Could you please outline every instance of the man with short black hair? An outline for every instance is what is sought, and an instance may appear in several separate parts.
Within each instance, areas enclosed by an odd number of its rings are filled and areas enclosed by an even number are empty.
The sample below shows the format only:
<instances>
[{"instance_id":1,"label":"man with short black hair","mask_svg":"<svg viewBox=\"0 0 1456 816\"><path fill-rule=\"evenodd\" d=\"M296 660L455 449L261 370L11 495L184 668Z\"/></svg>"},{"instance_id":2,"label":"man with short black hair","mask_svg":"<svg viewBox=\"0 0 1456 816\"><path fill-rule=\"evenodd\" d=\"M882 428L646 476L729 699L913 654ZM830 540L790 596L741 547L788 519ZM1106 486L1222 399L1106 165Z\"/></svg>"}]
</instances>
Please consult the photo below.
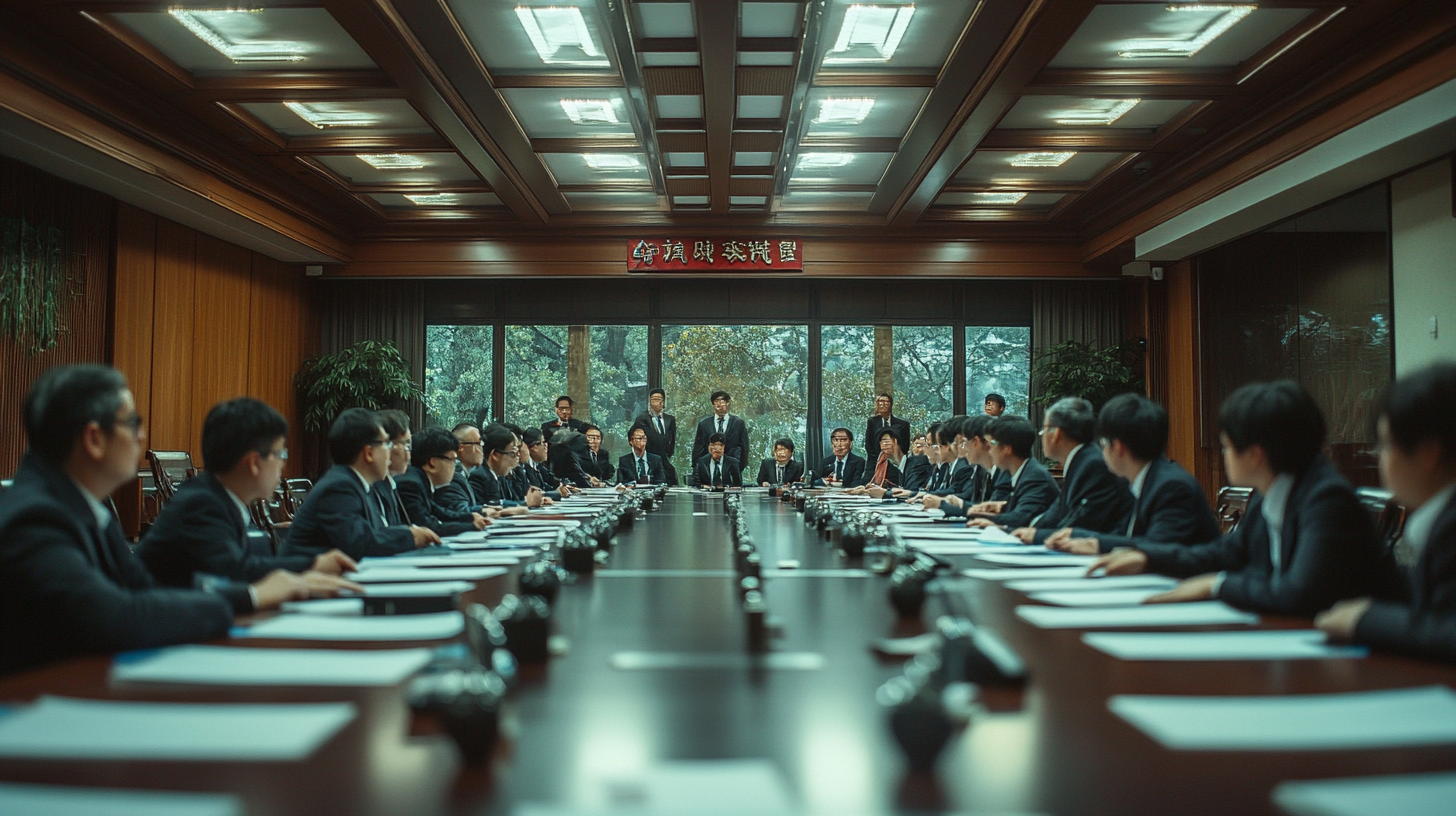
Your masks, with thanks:
<instances>
[{"instance_id":1,"label":"man with short black hair","mask_svg":"<svg viewBox=\"0 0 1456 816\"><path fill-rule=\"evenodd\" d=\"M362 408L351 408L340 413L331 426L328 435L329 454L334 464L311 490L292 522L285 552L289 554L316 554L337 548L356 560L369 556L390 556L440 542L439 536L427 528L415 525L388 525L379 503L370 492L371 485L387 476L392 444L375 412Z\"/></svg>"},{"instance_id":2,"label":"man with short black hair","mask_svg":"<svg viewBox=\"0 0 1456 816\"><path fill-rule=\"evenodd\" d=\"M1381 480L1407 511L1402 544L1418 555L1402 592L1382 598L1365 597L1341 601L1316 618L1316 625L1335 641L1349 641L1423 658L1456 662L1456 500L1456 426L1450 419L1456 400L1456 363L1441 361L1399 379L1384 396L1378 414L1377 431Z\"/></svg>"},{"instance_id":3,"label":"man with short black hair","mask_svg":"<svg viewBox=\"0 0 1456 816\"><path fill-rule=\"evenodd\" d=\"M708 442L708 454L695 463L694 486L701 488L728 487L742 487L741 467L737 461L725 455L726 447L722 436L717 433L710 435Z\"/></svg>"},{"instance_id":4,"label":"man with short black hair","mask_svg":"<svg viewBox=\"0 0 1456 816\"><path fill-rule=\"evenodd\" d=\"M450 432L440 428L427 428L412 440L410 463L406 470L395 479L395 492L399 499L403 516L411 523L426 527L442 537L483 529L489 523L483 515L473 514L469 521L450 521L441 517L433 500L435 493L451 483L458 458L458 441Z\"/></svg>"},{"instance_id":5,"label":"man with short black hair","mask_svg":"<svg viewBox=\"0 0 1456 816\"><path fill-rule=\"evenodd\" d=\"M408 415L397 409L388 409L377 412L380 423L390 440L389 463L385 477L371 486L371 495L378 501L387 525L397 525L411 523L396 491L396 477L404 474L410 466L412 438Z\"/></svg>"},{"instance_id":6,"label":"man with short black hair","mask_svg":"<svg viewBox=\"0 0 1456 816\"><path fill-rule=\"evenodd\" d=\"M1169 426L1168 413L1158 404L1137 394L1124 394L1111 398L1100 411L1095 432L1108 469L1128 481L1135 500L1134 508L1115 530L1102 534L1082 527L1061 529L1046 539L1048 548L1079 554L1107 553L1119 547L1132 547L1140 540L1156 542L1204 542L1219 537L1219 525L1197 480L1165 455Z\"/></svg>"},{"instance_id":7,"label":"man with short black hair","mask_svg":"<svg viewBox=\"0 0 1456 816\"><path fill-rule=\"evenodd\" d=\"M542 490L547 497L555 500L570 496L571 487L554 474L545 464L548 460L549 446L539 428L527 428L523 430L522 441L525 447L522 465L528 478L529 484Z\"/></svg>"},{"instance_id":8,"label":"man with short black hair","mask_svg":"<svg viewBox=\"0 0 1456 816\"><path fill-rule=\"evenodd\" d=\"M695 463L708 453L707 449L710 437L716 433L723 437L725 448L725 457L746 466L746 458L750 451L748 432L744 420L729 413L731 397L727 391L717 390L712 393L710 399L714 413L698 422L692 454L692 458Z\"/></svg>"},{"instance_id":9,"label":"man with short black hair","mask_svg":"<svg viewBox=\"0 0 1456 816\"><path fill-rule=\"evenodd\" d=\"M516 495L513 474L521 456L521 439L507 426L500 423L492 423L481 432L481 443L485 452L483 466L474 470L469 477L470 485L476 496L481 497L486 505L505 507L536 507L545 504L545 494L538 488L530 486L523 495Z\"/></svg>"},{"instance_id":10,"label":"man with short black hair","mask_svg":"<svg viewBox=\"0 0 1456 816\"><path fill-rule=\"evenodd\" d=\"M983 408L984 414L993 418L998 418L1005 414L1006 408L1006 400L1004 396L996 393L988 393L984 400Z\"/></svg>"},{"instance_id":11,"label":"man with short black hair","mask_svg":"<svg viewBox=\"0 0 1456 816\"><path fill-rule=\"evenodd\" d=\"M874 400L874 414L868 419L864 436L867 462L877 461L881 451L879 432L887 428L893 430L901 451L908 451L910 446L910 427L909 422L901 418L893 416L893 396L889 393L880 393Z\"/></svg>"},{"instance_id":12,"label":"man with short black hair","mask_svg":"<svg viewBox=\"0 0 1456 816\"><path fill-rule=\"evenodd\" d=\"M665 412L665 391L661 388L653 388L649 393L647 411L638 415L633 424L646 430L648 442L647 451L662 458L666 478L669 485L677 485L679 482L677 473L671 461L676 452L677 430L675 416Z\"/></svg>"},{"instance_id":13,"label":"man with short black hair","mask_svg":"<svg viewBox=\"0 0 1456 816\"><path fill-rule=\"evenodd\" d=\"M1004 501L991 501L971 506L968 513L990 515L994 520L973 517L966 525L979 527L999 525L1011 529L1025 526L1048 509L1056 500L1059 490L1053 478L1043 465L1032 457L1032 447L1036 438L1036 432L1030 422L1021 417L1003 416L993 421L985 430L993 438L990 453L997 469L1009 473L1012 489L1010 497Z\"/></svg>"},{"instance_id":14,"label":"man with short black hair","mask_svg":"<svg viewBox=\"0 0 1456 816\"><path fill-rule=\"evenodd\" d=\"M853 433L847 428L841 427L833 430L830 435L831 455L825 458L814 475L815 484L828 484L832 486L848 488L859 486L864 482L866 460L852 452Z\"/></svg>"},{"instance_id":15,"label":"man with short black hair","mask_svg":"<svg viewBox=\"0 0 1456 816\"><path fill-rule=\"evenodd\" d=\"M949 516L965 517L965 508L984 499L990 480L991 458L982 436L985 427L992 419L984 415L954 417L941 426L941 434L951 436L953 440L946 446L956 458L952 463L957 468L948 486L920 498L927 509L941 508Z\"/></svg>"},{"instance_id":16,"label":"man with short black hair","mask_svg":"<svg viewBox=\"0 0 1456 816\"><path fill-rule=\"evenodd\" d=\"M927 451L926 435L916 436L912 441L911 453L906 457L902 464L902 483L900 488L911 494L918 492L926 486L931 476L932 468Z\"/></svg>"},{"instance_id":17,"label":"man with short black hair","mask_svg":"<svg viewBox=\"0 0 1456 816\"><path fill-rule=\"evenodd\" d=\"M603 432L599 427L593 424L587 424L583 433L586 439L590 453L587 469L590 474L603 482L611 480L616 472L610 460L610 453L601 447L603 439Z\"/></svg>"},{"instance_id":18,"label":"man with short black hair","mask_svg":"<svg viewBox=\"0 0 1456 816\"><path fill-rule=\"evenodd\" d=\"M134 479L147 435L124 377L110 366L88 365L54 366L40 375L24 401L23 416L29 447L10 487L0 498L0 648L0 675L80 655L104 654L225 638L236 615L310 596L304 578L276 570L251 586L219 582L203 582L208 591L156 587L150 574L131 551L115 518L103 503L120 486Z\"/></svg>"},{"instance_id":19,"label":"man with short black hair","mask_svg":"<svg viewBox=\"0 0 1456 816\"><path fill-rule=\"evenodd\" d=\"M433 498L442 519L449 521L468 521L474 513L486 514L482 497L475 495L474 489L469 482L469 473L482 465L483 453L479 428L471 422L460 422L451 430L458 443L457 453L458 457L452 481L435 491Z\"/></svg>"},{"instance_id":20,"label":"man with short black hair","mask_svg":"<svg viewBox=\"0 0 1456 816\"><path fill-rule=\"evenodd\" d=\"M316 594L330 594L339 589L354 587L336 576L357 569L357 564L340 550L332 549L317 555L273 555L270 536L253 526L248 508L254 501L271 499L279 482L286 459L287 420L269 405L253 398L242 397L217 404L205 416L201 437L204 471L182 483L164 506L135 552L160 585L193 588L199 576L213 576L244 583L260 580L276 569L303 574Z\"/></svg>"},{"instance_id":21,"label":"man with short black hair","mask_svg":"<svg viewBox=\"0 0 1456 816\"><path fill-rule=\"evenodd\" d=\"M764 487L792 484L803 479L803 464L793 459L795 447L793 441L788 438L781 438L774 441L772 459L762 459L756 482Z\"/></svg>"},{"instance_id":22,"label":"man with short black hair","mask_svg":"<svg viewBox=\"0 0 1456 816\"><path fill-rule=\"evenodd\" d=\"M645 428L635 425L629 432L629 445L632 452L621 457L616 474L616 480L620 486L633 484L646 485L666 484L666 479L660 457L647 451L647 432Z\"/></svg>"},{"instance_id":23,"label":"man with short black hair","mask_svg":"<svg viewBox=\"0 0 1456 816\"><path fill-rule=\"evenodd\" d=\"M570 430L578 432L584 432L586 426L585 422L573 418L574 403L571 397L567 395L560 395L555 402L555 411L558 419L544 423L540 427L544 437L548 443L554 433L560 430Z\"/></svg>"},{"instance_id":24,"label":"man with short black hair","mask_svg":"<svg viewBox=\"0 0 1456 816\"><path fill-rule=\"evenodd\" d=\"M1091 403L1084 399L1069 397L1058 401L1046 410L1041 435L1044 453L1064 466L1061 490L1056 500L1046 512L1032 519L1028 526L1014 530L1012 534L1025 543L1042 544L1062 526L1075 522L1084 528L1098 532L1112 532L1122 527L1135 501L1127 483L1109 470L1098 447L1094 443L1095 418Z\"/></svg>"},{"instance_id":25,"label":"man with short black hair","mask_svg":"<svg viewBox=\"0 0 1456 816\"><path fill-rule=\"evenodd\" d=\"M1255 488L1257 493L1237 527L1226 536L1202 544L1143 542L1100 558L1093 567L1112 575L1154 572L1186 579L1178 587L1148 600L1153 603L1218 599L1242 609L1277 614L1310 616L1340 599L1394 591L1399 581L1392 562L1381 552L1371 520L1352 489L1322 452L1327 424L1315 400L1296 382L1285 380L1269 383L1252 383L1238 388L1224 401L1218 417L1225 469L1231 485Z\"/></svg>"}]
</instances>

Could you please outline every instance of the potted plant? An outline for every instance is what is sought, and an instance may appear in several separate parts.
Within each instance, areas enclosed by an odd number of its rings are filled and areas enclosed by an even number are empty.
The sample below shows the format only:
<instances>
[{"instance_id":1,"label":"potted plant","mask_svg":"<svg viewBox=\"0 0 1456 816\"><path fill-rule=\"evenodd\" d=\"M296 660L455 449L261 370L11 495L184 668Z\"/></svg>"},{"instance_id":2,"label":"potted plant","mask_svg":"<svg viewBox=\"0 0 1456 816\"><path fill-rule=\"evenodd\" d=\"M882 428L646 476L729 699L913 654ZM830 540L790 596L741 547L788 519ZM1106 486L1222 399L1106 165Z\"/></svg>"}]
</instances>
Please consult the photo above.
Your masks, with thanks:
<instances>
[{"instance_id":1,"label":"potted plant","mask_svg":"<svg viewBox=\"0 0 1456 816\"><path fill-rule=\"evenodd\" d=\"M333 354L314 357L305 361L295 379L303 412L303 423L306 431L325 432L337 415L345 409L356 407L378 410L403 407L409 399L423 400L424 392L420 385L411 379L408 365L397 348L390 342L364 340Z\"/></svg>"},{"instance_id":2,"label":"potted plant","mask_svg":"<svg viewBox=\"0 0 1456 816\"><path fill-rule=\"evenodd\" d=\"M1143 391L1142 362L1145 340L1132 339L1115 346L1097 349L1085 343L1070 341L1047 348L1034 362L1031 373L1034 396L1030 399L1033 404L1045 408L1063 397L1076 396L1088 399L1096 411L1110 398L1122 393Z\"/></svg>"}]
</instances>

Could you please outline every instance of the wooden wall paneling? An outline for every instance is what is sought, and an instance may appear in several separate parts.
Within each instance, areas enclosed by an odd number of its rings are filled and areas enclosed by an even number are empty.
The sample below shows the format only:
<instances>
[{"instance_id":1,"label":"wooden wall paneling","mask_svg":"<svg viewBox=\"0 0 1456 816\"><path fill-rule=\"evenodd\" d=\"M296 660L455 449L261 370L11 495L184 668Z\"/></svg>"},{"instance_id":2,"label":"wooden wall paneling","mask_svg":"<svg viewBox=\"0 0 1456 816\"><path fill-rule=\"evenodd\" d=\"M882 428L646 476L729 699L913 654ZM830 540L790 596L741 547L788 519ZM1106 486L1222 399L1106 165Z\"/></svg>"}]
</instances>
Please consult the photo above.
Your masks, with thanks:
<instances>
[{"instance_id":1,"label":"wooden wall paneling","mask_svg":"<svg viewBox=\"0 0 1456 816\"><path fill-rule=\"evenodd\" d=\"M217 402L246 394L248 389L249 361L246 342L249 336L252 254L249 250L200 233L197 237L193 308L190 444L194 463L205 466L201 454L201 431L206 414Z\"/></svg>"},{"instance_id":2,"label":"wooden wall paneling","mask_svg":"<svg viewBox=\"0 0 1456 816\"><path fill-rule=\"evenodd\" d=\"M299 454L290 458L284 472L292 478L303 474L306 443L293 378L304 359L317 352L318 339L307 280L297 268L254 253L252 269L247 358L248 362L247 394L270 404L287 418L290 426L288 447Z\"/></svg>"},{"instance_id":3,"label":"wooden wall paneling","mask_svg":"<svg viewBox=\"0 0 1456 816\"><path fill-rule=\"evenodd\" d=\"M1164 387L1169 418L1168 455L1199 479L1211 504L1215 499L1220 485L1216 450L1212 454L1202 446L1200 380L1200 362L1198 350L1198 310L1196 281L1192 261L1185 261L1165 267L1166 318Z\"/></svg>"},{"instance_id":4,"label":"wooden wall paneling","mask_svg":"<svg viewBox=\"0 0 1456 816\"><path fill-rule=\"evenodd\" d=\"M165 450L192 450L192 381L193 366L195 269L197 233L189 228L160 218L157 225L152 357L151 408L151 448Z\"/></svg>"},{"instance_id":5,"label":"wooden wall paneling","mask_svg":"<svg viewBox=\"0 0 1456 816\"><path fill-rule=\"evenodd\" d=\"M125 203L117 203L115 255L111 297L111 363L127 377L135 398L137 410L151 436L151 400L153 307L155 281L157 216Z\"/></svg>"}]
</instances>

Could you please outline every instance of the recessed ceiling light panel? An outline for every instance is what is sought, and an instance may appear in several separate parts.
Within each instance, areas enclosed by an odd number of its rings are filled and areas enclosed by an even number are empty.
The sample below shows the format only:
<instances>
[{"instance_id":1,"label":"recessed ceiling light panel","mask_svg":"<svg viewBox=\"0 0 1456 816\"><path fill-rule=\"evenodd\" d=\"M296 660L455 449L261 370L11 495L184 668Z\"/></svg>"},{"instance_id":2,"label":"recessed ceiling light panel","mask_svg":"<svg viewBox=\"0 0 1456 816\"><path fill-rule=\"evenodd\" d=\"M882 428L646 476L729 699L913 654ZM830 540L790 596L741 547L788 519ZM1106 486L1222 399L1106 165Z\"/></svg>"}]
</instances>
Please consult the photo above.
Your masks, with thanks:
<instances>
[{"instance_id":1,"label":"recessed ceiling light panel","mask_svg":"<svg viewBox=\"0 0 1456 816\"><path fill-rule=\"evenodd\" d=\"M1137 39L1124 42L1119 46L1119 56L1128 59L1138 59L1192 57L1258 8L1253 5L1207 4L1169 4L1167 11L1173 13L1217 13L1207 26L1193 36L1180 39Z\"/></svg>"},{"instance_id":2,"label":"recessed ceiling light panel","mask_svg":"<svg viewBox=\"0 0 1456 816\"><path fill-rule=\"evenodd\" d=\"M454 204L458 202L458 198L455 194L449 193L431 193L427 194L405 194L405 198L418 206L441 206Z\"/></svg>"},{"instance_id":3,"label":"recessed ceiling light panel","mask_svg":"<svg viewBox=\"0 0 1456 816\"><path fill-rule=\"evenodd\" d=\"M634 156L629 154L609 153L582 154L586 164L592 170L606 171L615 170L631 170L641 167L640 161Z\"/></svg>"},{"instance_id":4,"label":"recessed ceiling light panel","mask_svg":"<svg viewBox=\"0 0 1456 816\"><path fill-rule=\"evenodd\" d=\"M315 128L322 129L333 127L365 127L375 125L378 121L372 114L350 111L320 110L314 104L289 101L284 101L283 105Z\"/></svg>"},{"instance_id":5,"label":"recessed ceiling light panel","mask_svg":"<svg viewBox=\"0 0 1456 816\"><path fill-rule=\"evenodd\" d=\"M291 41L243 40L229 32L241 18L237 15L254 15L263 13L261 9L231 9L201 10L171 9L167 12L189 31L234 63L259 62L297 62L304 61L305 44Z\"/></svg>"},{"instance_id":6,"label":"recessed ceiling light panel","mask_svg":"<svg viewBox=\"0 0 1456 816\"><path fill-rule=\"evenodd\" d=\"M1124 100L1091 100L1097 107L1096 109L1063 111L1054 115L1054 120L1058 125L1085 126L1109 126L1116 122L1140 103L1141 99L1126 99Z\"/></svg>"},{"instance_id":7,"label":"recessed ceiling light panel","mask_svg":"<svg viewBox=\"0 0 1456 816\"><path fill-rule=\"evenodd\" d=\"M388 154L356 154L358 158L376 169L384 170L403 169L418 169L426 166L425 160L418 156L406 154L390 153Z\"/></svg>"},{"instance_id":8,"label":"recessed ceiling light panel","mask_svg":"<svg viewBox=\"0 0 1456 816\"><path fill-rule=\"evenodd\" d=\"M1059 167L1076 155L1076 152L1029 152L1015 155L1008 160L1011 166L1020 167Z\"/></svg>"},{"instance_id":9,"label":"recessed ceiling light panel","mask_svg":"<svg viewBox=\"0 0 1456 816\"><path fill-rule=\"evenodd\" d=\"M819 152L801 154L798 159L797 167L802 170L813 170L835 168L846 166L853 160L853 154L842 152Z\"/></svg>"},{"instance_id":10,"label":"recessed ceiling light panel","mask_svg":"<svg viewBox=\"0 0 1456 816\"><path fill-rule=\"evenodd\" d=\"M829 124L856 125L862 123L874 107L876 100L872 98L826 98L821 103L818 116L812 121L817 124Z\"/></svg>"},{"instance_id":11,"label":"recessed ceiling light panel","mask_svg":"<svg viewBox=\"0 0 1456 816\"><path fill-rule=\"evenodd\" d=\"M609 67L610 63L594 39L579 8L574 6L518 6L514 9L518 19L543 63L550 65L564 65L582 67Z\"/></svg>"},{"instance_id":12,"label":"recessed ceiling light panel","mask_svg":"<svg viewBox=\"0 0 1456 816\"><path fill-rule=\"evenodd\" d=\"M887 62L893 57L908 27L915 10L914 4L857 4L847 8L838 36L823 61L825 65Z\"/></svg>"},{"instance_id":13,"label":"recessed ceiling light panel","mask_svg":"<svg viewBox=\"0 0 1456 816\"><path fill-rule=\"evenodd\" d=\"M605 124L615 124L619 123L614 104L614 100L608 99L574 100L568 100L562 99L560 104L568 118L575 124L582 125Z\"/></svg>"},{"instance_id":14,"label":"recessed ceiling light panel","mask_svg":"<svg viewBox=\"0 0 1456 816\"><path fill-rule=\"evenodd\" d=\"M1027 192L1011 192L976 192L969 195L970 202L974 204L997 205L1013 205L1018 203L1027 196Z\"/></svg>"}]
</instances>

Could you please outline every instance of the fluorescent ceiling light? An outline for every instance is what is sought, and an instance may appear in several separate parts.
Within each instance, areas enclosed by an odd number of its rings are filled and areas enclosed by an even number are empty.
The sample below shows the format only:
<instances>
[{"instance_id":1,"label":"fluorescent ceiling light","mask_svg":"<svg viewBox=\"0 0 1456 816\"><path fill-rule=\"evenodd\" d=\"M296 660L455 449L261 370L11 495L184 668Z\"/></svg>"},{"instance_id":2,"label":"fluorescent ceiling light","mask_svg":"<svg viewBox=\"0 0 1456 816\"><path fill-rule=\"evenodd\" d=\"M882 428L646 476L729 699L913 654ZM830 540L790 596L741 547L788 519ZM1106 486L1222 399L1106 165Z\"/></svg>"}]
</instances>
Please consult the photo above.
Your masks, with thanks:
<instances>
[{"instance_id":1,"label":"fluorescent ceiling light","mask_svg":"<svg viewBox=\"0 0 1456 816\"><path fill-rule=\"evenodd\" d=\"M978 192L969 194L970 202L974 204L992 204L1013 205L1018 203L1027 196L1027 192Z\"/></svg>"},{"instance_id":2,"label":"fluorescent ceiling light","mask_svg":"<svg viewBox=\"0 0 1456 816\"><path fill-rule=\"evenodd\" d=\"M836 40L824 60L824 64L845 64L885 62L892 58L905 33L916 8L913 4L893 5L885 4L870 5L856 4L848 8Z\"/></svg>"},{"instance_id":3,"label":"fluorescent ceiling light","mask_svg":"<svg viewBox=\"0 0 1456 816\"><path fill-rule=\"evenodd\" d=\"M628 154L602 153L582 154L588 167L594 170L620 170L637 169L642 165L635 156Z\"/></svg>"},{"instance_id":4,"label":"fluorescent ceiling light","mask_svg":"<svg viewBox=\"0 0 1456 816\"><path fill-rule=\"evenodd\" d=\"M1059 112L1053 117L1057 125L1092 125L1107 126L1114 123L1140 103L1141 99L1129 99L1125 100L1094 100L1103 110L1072 110Z\"/></svg>"},{"instance_id":5,"label":"fluorescent ceiling light","mask_svg":"<svg viewBox=\"0 0 1456 816\"><path fill-rule=\"evenodd\" d=\"M1017 167L1059 167L1071 158L1076 155L1076 152L1029 152L1015 155L1008 160L1011 165Z\"/></svg>"},{"instance_id":6,"label":"fluorescent ceiling light","mask_svg":"<svg viewBox=\"0 0 1456 816\"><path fill-rule=\"evenodd\" d=\"M593 39L579 8L574 6L550 6L540 7L516 6L515 13L543 63L551 65L567 65L585 67L609 67L610 63Z\"/></svg>"},{"instance_id":7,"label":"fluorescent ceiling light","mask_svg":"<svg viewBox=\"0 0 1456 816\"><path fill-rule=\"evenodd\" d=\"M1142 39L1126 41L1119 48L1119 56L1128 59L1151 58L1192 57L1258 8L1252 5L1201 4L1179 4L1166 6L1168 12L1222 12L1204 29L1191 38L1179 39Z\"/></svg>"},{"instance_id":8,"label":"fluorescent ceiling light","mask_svg":"<svg viewBox=\"0 0 1456 816\"><path fill-rule=\"evenodd\" d=\"M358 158L376 169L386 170L395 169L418 169L426 166L425 160L418 156L405 154L390 153L388 154L356 154Z\"/></svg>"},{"instance_id":9,"label":"fluorescent ceiling light","mask_svg":"<svg viewBox=\"0 0 1456 816\"><path fill-rule=\"evenodd\" d=\"M195 10L171 9L168 13L196 36L235 63L254 62L295 62L304 61L305 44L288 41L264 41L260 40L235 42L214 27L221 22L226 29L229 15L252 14L262 14L262 9L239 9Z\"/></svg>"},{"instance_id":10,"label":"fluorescent ceiling light","mask_svg":"<svg viewBox=\"0 0 1456 816\"><path fill-rule=\"evenodd\" d=\"M800 155L797 164L798 168L804 170L811 170L842 167L850 163L854 154L841 152L823 152L821 153L805 153Z\"/></svg>"},{"instance_id":11,"label":"fluorescent ceiling light","mask_svg":"<svg viewBox=\"0 0 1456 816\"><path fill-rule=\"evenodd\" d=\"M451 193L431 193L429 194L405 194L405 197L413 203L419 206L433 206L448 205L457 203L458 199L456 195Z\"/></svg>"},{"instance_id":12,"label":"fluorescent ceiling light","mask_svg":"<svg viewBox=\"0 0 1456 816\"><path fill-rule=\"evenodd\" d=\"M581 125L604 124L615 124L619 123L612 99L575 100L568 100L562 99L560 104L568 118L575 124Z\"/></svg>"},{"instance_id":13,"label":"fluorescent ceiling light","mask_svg":"<svg viewBox=\"0 0 1456 816\"><path fill-rule=\"evenodd\" d=\"M862 123L877 102L874 98L827 98L822 101L818 115L813 121L817 124L852 124L856 125Z\"/></svg>"},{"instance_id":14,"label":"fluorescent ceiling light","mask_svg":"<svg viewBox=\"0 0 1456 816\"><path fill-rule=\"evenodd\" d=\"M378 122L372 114L348 111L335 111L319 110L309 103L285 101L283 105L315 128L322 129L333 127L362 127L374 125Z\"/></svg>"}]
</instances>

